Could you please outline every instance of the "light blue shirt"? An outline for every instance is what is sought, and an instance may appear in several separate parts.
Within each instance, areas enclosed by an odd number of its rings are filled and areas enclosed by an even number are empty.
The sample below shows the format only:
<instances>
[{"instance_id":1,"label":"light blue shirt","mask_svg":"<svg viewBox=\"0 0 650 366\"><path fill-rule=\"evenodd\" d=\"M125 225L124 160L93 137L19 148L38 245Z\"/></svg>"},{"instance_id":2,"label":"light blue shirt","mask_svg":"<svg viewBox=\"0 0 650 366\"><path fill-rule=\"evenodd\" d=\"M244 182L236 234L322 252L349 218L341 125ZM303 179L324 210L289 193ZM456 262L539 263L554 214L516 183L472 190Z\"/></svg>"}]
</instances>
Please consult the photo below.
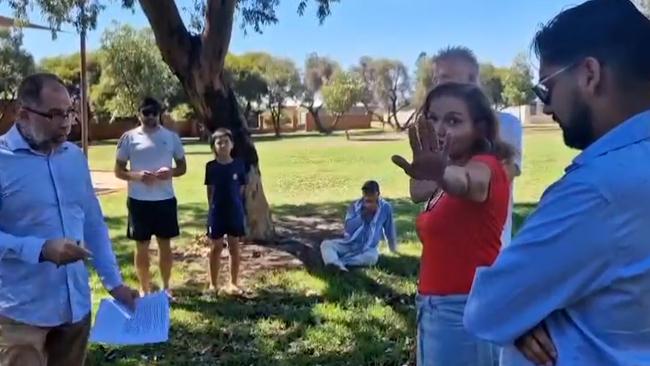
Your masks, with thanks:
<instances>
[{"instance_id":1,"label":"light blue shirt","mask_svg":"<svg viewBox=\"0 0 650 366\"><path fill-rule=\"evenodd\" d=\"M650 365L650 111L638 115L623 123L591 145L575 159L561 179L546 190L537 209L529 218L510 246L504 249L491 267L478 269L465 312L464 322L467 329L478 337L504 346L502 366L532 365L512 346L516 339L541 323L545 323L558 350L557 366Z\"/></svg>"},{"instance_id":2,"label":"light blue shirt","mask_svg":"<svg viewBox=\"0 0 650 366\"><path fill-rule=\"evenodd\" d=\"M39 263L39 255L46 240L64 238L83 242L86 248L92 252L92 261L105 287L110 290L122 284L122 280L99 203L94 191L87 162L81 150L73 144L66 143L53 153L47 155L31 150L15 126L0 139L0 315L35 326L54 326L82 320L91 310L89 279L85 263L81 261L59 267L49 262Z\"/></svg>"},{"instance_id":3,"label":"light blue shirt","mask_svg":"<svg viewBox=\"0 0 650 366\"><path fill-rule=\"evenodd\" d=\"M394 223L392 206L386 200L379 198L379 210L371 220L365 220L362 215L363 204L361 200L354 202L348 210L346 214L344 227L345 233L345 238L341 240L344 245L348 245L350 249L350 254L354 255L373 250L377 252L379 243L384 236L391 251L395 251L397 243L396 236L396 232Z\"/></svg>"},{"instance_id":4,"label":"light blue shirt","mask_svg":"<svg viewBox=\"0 0 650 366\"><path fill-rule=\"evenodd\" d=\"M181 139L178 134L162 126L152 132L145 132L141 126L124 133L118 143L117 154L117 160L129 163L131 171L147 171L154 172L163 167L172 169L174 160L182 160L185 156ZM148 201L159 201L171 199L175 197L172 180L159 180L152 185L147 185L142 182L134 181L128 181L128 196L137 200Z\"/></svg>"}]
</instances>

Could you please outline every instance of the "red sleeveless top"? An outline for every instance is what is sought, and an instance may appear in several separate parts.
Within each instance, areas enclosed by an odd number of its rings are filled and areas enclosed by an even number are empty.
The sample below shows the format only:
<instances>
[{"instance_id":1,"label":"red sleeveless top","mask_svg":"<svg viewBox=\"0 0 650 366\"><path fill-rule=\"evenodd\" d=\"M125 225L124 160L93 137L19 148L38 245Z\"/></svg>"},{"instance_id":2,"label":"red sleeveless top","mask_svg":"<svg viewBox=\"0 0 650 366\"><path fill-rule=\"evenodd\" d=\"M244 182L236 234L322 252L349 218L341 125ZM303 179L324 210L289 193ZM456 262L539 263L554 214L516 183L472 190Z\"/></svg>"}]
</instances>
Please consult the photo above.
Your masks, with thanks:
<instances>
[{"instance_id":1,"label":"red sleeveless top","mask_svg":"<svg viewBox=\"0 0 650 366\"><path fill-rule=\"evenodd\" d=\"M499 253L501 245L501 236L506 220L510 195L510 184L504 165L493 155L477 155L471 159L485 164L492 170L488 198L481 203L451 196L443 192L437 200L428 204L427 210L419 215L416 222L417 233L423 245L418 290L421 295L439 295L468 294L471 288L476 268L491 265Z\"/></svg>"}]
</instances>

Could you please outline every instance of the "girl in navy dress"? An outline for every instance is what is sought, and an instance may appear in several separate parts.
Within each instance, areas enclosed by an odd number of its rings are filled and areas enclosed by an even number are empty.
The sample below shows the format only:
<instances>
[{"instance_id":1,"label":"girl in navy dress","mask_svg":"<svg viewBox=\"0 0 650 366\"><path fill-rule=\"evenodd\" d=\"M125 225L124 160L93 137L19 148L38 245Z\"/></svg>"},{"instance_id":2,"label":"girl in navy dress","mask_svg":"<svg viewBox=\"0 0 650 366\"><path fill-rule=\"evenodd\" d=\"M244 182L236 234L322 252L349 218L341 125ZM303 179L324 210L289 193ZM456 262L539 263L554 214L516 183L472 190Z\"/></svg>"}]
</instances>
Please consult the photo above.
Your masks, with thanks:
<instances>
[{"instance_id":1,"label":"girl in navy dress","mask_svg":"<svg viewBox=\"0 0 650 366\"><path fill-rule=\"evenodd\" d=\"M220 265L221 253L226 242L230 253L230 270L231 276L230 283L225 289L227 293L241 293L238 284L238 276L240 261L239 239L245 236L245 218L243 197L246 180L246 170L244 162L239 159L232 159L231 154L234 144L231 131L227 129L218 129L212 134L211 146L216 158L206 164L205 183L207 187L207 193L209 206L208 225L208 233L212 246L209 259L210 269L211 290L219 293L218 280Z\"/></svg>"}]
</instances>

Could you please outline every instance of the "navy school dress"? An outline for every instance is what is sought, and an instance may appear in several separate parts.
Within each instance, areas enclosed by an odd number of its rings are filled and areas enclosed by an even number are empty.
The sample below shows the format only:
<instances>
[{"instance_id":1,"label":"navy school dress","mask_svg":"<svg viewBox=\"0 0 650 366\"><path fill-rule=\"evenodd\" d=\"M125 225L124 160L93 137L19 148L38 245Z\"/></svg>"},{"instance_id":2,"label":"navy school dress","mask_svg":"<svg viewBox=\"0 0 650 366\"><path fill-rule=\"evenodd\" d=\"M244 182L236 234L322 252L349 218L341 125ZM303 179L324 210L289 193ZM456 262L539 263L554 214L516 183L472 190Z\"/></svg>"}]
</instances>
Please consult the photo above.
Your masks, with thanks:
<instances>
[{"instance_id":1,"label":"navy school dress","mask_svg":"<svg viewBox=\"0 0 650 366\"><path fill-rule=\"evenodd\" d=\"M245 236L245 216L244 203L240 188L246 184L246 166L243 160L239 159L233 159L232 163L224 164L220 163L215 160L206 163L205 186L213 186L213 196L210 206L207 225L208 227L208 236L213 239L220 239L225 235L236 237L241 237Z\"/></svg>"}]
</instances>

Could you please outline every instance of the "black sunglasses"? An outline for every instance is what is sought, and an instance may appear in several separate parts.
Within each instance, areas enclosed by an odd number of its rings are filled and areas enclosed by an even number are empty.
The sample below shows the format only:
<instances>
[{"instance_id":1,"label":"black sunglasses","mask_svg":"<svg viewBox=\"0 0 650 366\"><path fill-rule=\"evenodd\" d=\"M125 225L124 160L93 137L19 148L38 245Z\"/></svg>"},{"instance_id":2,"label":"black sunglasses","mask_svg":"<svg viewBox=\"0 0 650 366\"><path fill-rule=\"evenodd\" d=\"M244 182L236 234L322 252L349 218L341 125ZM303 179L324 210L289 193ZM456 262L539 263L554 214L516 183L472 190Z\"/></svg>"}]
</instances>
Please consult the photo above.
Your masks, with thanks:
<instances>
[{"instance_id":1,"label":"black sunglasses","mask_svg":"<svg viewBox=\"0 0 650 366\"><path fill-rule=\"evenodd\" d=\"M155 109L143 109L145 110L141 110L141 114L146 117L154 117L159 115L160 113L160 111Z\"/></svg>"},{"instance_id":2,"label":"black sunglasses","mask_svg":"<svg viewBox=\"0 0 650 366\"><path fill-rule=\"evenodd\" d=\"M537 84L532 87L532 90L542 103L549 106L551 102L552 88L547 87L545 83L563 73L567 71L576 65L575 62L561 68L555 72L547 76L540 80Z\"/></svg>"},{"instance_id":3,"label":"black sunglasses","mask_svg":"<svg viewBox=\"0 0 650 366\"><path fill-rule=\"evenodd\" d=\"M75 119L77 114L75 110L72 108L65 111L58 109L52 109L47 112L40 111L26 106L21 107L27 111L48 119L50 120L59 119Z\"/></svg>"}]
</instances>

